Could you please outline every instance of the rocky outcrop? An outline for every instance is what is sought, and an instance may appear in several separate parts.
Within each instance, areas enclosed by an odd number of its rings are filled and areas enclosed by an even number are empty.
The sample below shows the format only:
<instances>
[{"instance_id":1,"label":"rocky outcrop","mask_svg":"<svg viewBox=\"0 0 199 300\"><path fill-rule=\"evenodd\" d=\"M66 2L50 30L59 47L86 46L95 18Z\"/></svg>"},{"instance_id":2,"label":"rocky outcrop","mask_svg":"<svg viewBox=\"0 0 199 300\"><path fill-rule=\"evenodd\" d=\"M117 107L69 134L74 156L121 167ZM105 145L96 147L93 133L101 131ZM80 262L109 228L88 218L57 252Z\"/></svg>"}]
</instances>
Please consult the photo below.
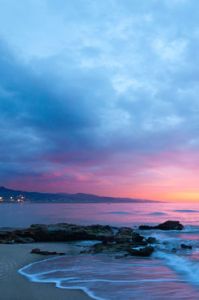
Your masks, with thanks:
<instances>
[{"instance_id":1,"label":"rocky outcrop","mask_svg":"<svg viewBox=\"0 0 199 300\"><path fill-rule=\"evenodd\" d=\"M103 253L122 253L123 255L118 257L128 256L126 255L137 256L149 256L153 253L154 249L153 247L148 245L146 246L139 246L139 247L131 242L131 243L126 242L118 243L114 242L112 243L101 243L93 245L92 247L87 250L82 251L81 253L90 253L94 254Z\"/></svg>"},{"instance_id":2,"label":"rocky outcrop","mask_svg":"<svg viewBox=\"0 0 199 300\"><path fill-rule=\"evenodd\" d=\"M181 230L185 227L178 221L169 221L171 220L167 221L156 226L142 225L139 226L139 229L142 230L150 230L154 229L165 230Z\"/></svg>"},{"instance_id":3,"label":"rocky outcrop","mask_svg":"<svg viewBox=\"0 0 199 300\"><path fill-rule=\"evenodd\" d=\"M141 234L135 231L129 227L123 227L119 228L113 227L106 225L96 225L84 226L72 224L62 223L56 224L49 224L51 225L37 224L31 225L29 228L21 229L0 230L0 243L22 243L45 242L61 242L76 241L95 240L100 241L106 243L112 243L114 242L118 244L129 243L135 245L140 245L145 246L156 242L154 238L149 239L145 239ZM182 230L184 226L177 221L167 221L163 223L156 226L141 225L139 228L141 230L158 229L163 230Z\"/></svg>"},{"instance_id":4,"label":"rocky outcrop","mask_svg":"<svg viewBox=\"0 0 199 300\"><path fill-rule=\"evenodd\" d=\"M0 231L0 243L22 243L43 242L63 242L72 241L89 240L110 241L114 239L114 228L110 226L97 225L85 226L63 223L48 225L39 224L35 224L30 226L29 228L17 230Z\"/></svg>"},{"instance_id":5,"label":"rocky outcrop","mask_svg":"<svg viewBox=\"0 0 199 300\"><path fill-rule=\"evenodd\" d=\"M100 241L108 240L112 240L114 235L114 232L112 227L108 226L98 225L86 226L82 226L70 224L68 224L62 223L64 224L46 225L32 225L30 228L33 237L35 241L67 241L90 240L102 240Z\"/></svg>"},{"instance_id":6,"label":"rocky outcrop","mask_svg":"<svg viewBox=\"0 0 199 300\"><path fill-rule=\"evenodd\" d=\"M143 256L148 257L153 253L154 249L159 242L153 237L144 237L140 232L136 231L129 227L123 227L119 228L106 225L94 225L86 226L63 223L59 223L57 224L49 224L51 225L37 224L31 225L29 228L19 229L0 230L0 243L7 243L11 244L16 243L25 243L48 242L60 242L83 241L92 241L92 243L80 249L81 253L91 253L95 254L100 253L108 253L117 254L117 257L121 257L129 255L134 256ZM184 226L177 221L167 221L156 226L141 225L138 229L145 230L153 229L168 230L182 230ZM54 251L44 251L37 248L32 250L32 254L47 255L64 255L64 253L58 253ZM180 249L191 249L190 245L181 244Z\"/></svg>"},{"instance_id":7,"label":"rocky outcrop","mask_svg":"<svg viewBox=\"0 0 199 300\"><path fill-rule=\"evenodd\" d=\"M117 253L119 252L123 254L122 256L118 256L121 257L128 255L141 256L147 256L151 255L153 251L148 251L150 249L152 250L152 248L148 243L146 239L138 233L133 231L131 228L125 227L121 227L115 235L114 239L111 241L104 241L100 243L98 243L87 249L81 252L84 253L90 253L94 254L101 253Z\"/></svg>"}]
</instances>

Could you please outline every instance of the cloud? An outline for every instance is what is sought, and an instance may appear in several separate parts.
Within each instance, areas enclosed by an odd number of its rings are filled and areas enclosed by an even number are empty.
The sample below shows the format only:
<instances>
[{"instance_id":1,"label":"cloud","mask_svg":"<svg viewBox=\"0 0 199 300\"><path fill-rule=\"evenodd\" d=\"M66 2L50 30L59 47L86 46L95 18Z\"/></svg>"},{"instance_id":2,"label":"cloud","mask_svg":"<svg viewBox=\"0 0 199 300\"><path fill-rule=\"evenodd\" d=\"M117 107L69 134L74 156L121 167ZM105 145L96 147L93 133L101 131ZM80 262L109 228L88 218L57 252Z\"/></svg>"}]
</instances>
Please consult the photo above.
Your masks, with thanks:
<instances>
[{"instance_id":1,"label":"cloud","mask_svg":"<svg viewBox=\"0 0 199 300\"><path fill-rule=\"evenodd\" d=\"M151 182L148 177L157 179L160 169L172 162L178 170L184 161L188 169L194 168L194 161L188 162L187 157L198 150L198 117L199 105L197 97L198 91L197 48L198 50L197 1L161 1L153 0L149 2L111 0L98 2L88 1L65 2L61 1L21 1L19 5L14 1L2 1L0 16L0 111L1 115L0 126L1 141L0 145L1 181L5 184L30 187L34 189L68 190L77 191L81 190L112 194L115 183L122 182L121 192L117 189L117 194L132 195L134 190L139 197L139 190L144 182ZM178 156L183 157L182 161L178 164Z\"/></svg>"}]
</instances>

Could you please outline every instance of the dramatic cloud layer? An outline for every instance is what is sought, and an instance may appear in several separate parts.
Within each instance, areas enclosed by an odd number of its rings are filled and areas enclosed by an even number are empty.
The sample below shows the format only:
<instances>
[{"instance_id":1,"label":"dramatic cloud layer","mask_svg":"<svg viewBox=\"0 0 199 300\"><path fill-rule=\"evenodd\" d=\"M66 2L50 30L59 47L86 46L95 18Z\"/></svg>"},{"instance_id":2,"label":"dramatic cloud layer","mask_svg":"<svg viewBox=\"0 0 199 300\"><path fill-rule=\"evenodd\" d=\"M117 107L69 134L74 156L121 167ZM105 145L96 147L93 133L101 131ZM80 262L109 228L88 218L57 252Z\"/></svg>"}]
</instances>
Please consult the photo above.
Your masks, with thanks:
<instances>
[{"instance_id":1,"label":"dramatic cloud layer","mask_svg":"<svg viewBox=\"0 0 199 300\"><path fill-rule=\"evenodd\" d=\"M129 0L75 0L71 1L35 0L0 0L0 132L0 184L16 188L46 191L85 192L112 195L162 199L199 199L198 181L199 177L199 103L198 66L199 28L198 21L199 2L195 0L151 0L147 1Z\"/></svg>"}]
</instances>

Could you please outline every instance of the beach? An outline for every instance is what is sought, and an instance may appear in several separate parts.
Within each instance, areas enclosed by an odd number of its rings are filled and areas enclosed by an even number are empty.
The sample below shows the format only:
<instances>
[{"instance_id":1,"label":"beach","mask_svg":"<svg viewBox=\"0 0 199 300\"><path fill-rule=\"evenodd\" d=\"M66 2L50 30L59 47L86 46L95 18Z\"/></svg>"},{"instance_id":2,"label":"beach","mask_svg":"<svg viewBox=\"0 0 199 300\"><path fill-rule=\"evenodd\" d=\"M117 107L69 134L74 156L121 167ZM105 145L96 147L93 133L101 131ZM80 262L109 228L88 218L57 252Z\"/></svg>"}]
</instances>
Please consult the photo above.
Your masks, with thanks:
<instances>
[{"instance_id":1,"label":"beach","mask_svg":"<svg viewBox=\"0 0 199 300\"><path fill-rule=\"evenodd\" d=\"M35 255L30 253L33 248L36 248L52 250L63 252L67 251L66 250L66 244L62 243L39 243L35 244L0 244L0 283L1 299L4 300L46 300L89 300L90 298L82 291L74 290L60 289L56 288L54 284L43 284L31 282L29 280L18 273L18 270L22 267L28 264L47 258L39 255Z\"/></svg>"},{"instance_id":2,"label":"beach","mask_svg":"<svg viewBox=\"0 0 199 300\"><path fill-rule=\"evenodd\" d=\"M136 218L136 214L131 214L131 223L125 223L128 227L124 226L122 211L126 214L128 206L124 204L114 208L109 205L105 207L97 207L101 210L100 223L105 223L107 214L113 216L113 224L118 219L117 226L105 225L77 225L73 219L73 224L65 223L53 223L55 216L60 221L61 210L64 206L59 207L53 216L53 206L46 204L39 212L38 216L42 218L45 211L49 214L43 219L50 224L33 224L28 227L14 227L12 216L16 206L1 206L3 216L7 216L7 220L0 220L1 229L0 236L0 288L1 294L0 299L5 300L81 300L98 299L119 300L123 299L130 300L134 299L163 300L190 299L199 300L199 274L198 270L199 258L199 235L198 212L196 206L180 206L172 204L168 205L163 213L170 219L184 219L185 225L178 221L166 221L158 223L163 218L163 214L158 214L156 205L152 203L145 212L144 219L150 222L143 222L143 204L132 205L131 209L139 213L139 224ZM18 210L22 214L21 224L25 225L28 219L24 212L25 205L21 205ZM92 224L93 208L90 208L89 223ZM31 254L31 249L41 249L35 254ZM71 214L73 210L66 205ZM156 223L151 222L151 215ZM67 255L56 255L63 252ZM191 221L187 222L188 214ZM55 255L45 255L54 252ZM11 227L4 227L8 223ZM27 205L30 211L32 206ZM38 254L40 250L44 255ZM85 210L89 211L85 204ZM73 211L77 209L76 204Z\"/></svg>"}]
</instances>

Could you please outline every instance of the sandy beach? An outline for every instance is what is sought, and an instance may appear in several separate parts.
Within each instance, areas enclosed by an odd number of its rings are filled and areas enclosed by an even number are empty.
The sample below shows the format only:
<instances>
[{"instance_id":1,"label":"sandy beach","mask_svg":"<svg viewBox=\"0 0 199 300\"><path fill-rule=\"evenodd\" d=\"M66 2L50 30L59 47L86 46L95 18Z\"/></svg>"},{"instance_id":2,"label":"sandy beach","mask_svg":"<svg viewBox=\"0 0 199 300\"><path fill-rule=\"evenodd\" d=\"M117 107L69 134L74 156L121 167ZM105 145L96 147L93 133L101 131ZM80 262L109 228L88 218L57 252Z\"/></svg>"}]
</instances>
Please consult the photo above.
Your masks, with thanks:
<instances>
[{"instance_id":1,"label":"sandy beach","mask_svg":"<svg viewBox=\"0 0 199 300\"><path fill-rule=\"evenodd\" d=\"M40 248L46 250L65 252L66 250L66 244L60 243L39 243L35 244L16 244L10 245L0 244L0 288L1 294L0 298L3 300L53 300L88 300L90 299L84 292L76 290L64 290L56 288L53 284L46 284L34 283L29 281L24 277L17 272L20 268L32 262L38 261L46 258L46 257L38 255L31 254L30 252L32 248Z\"/></svg>"}]
</instances>

